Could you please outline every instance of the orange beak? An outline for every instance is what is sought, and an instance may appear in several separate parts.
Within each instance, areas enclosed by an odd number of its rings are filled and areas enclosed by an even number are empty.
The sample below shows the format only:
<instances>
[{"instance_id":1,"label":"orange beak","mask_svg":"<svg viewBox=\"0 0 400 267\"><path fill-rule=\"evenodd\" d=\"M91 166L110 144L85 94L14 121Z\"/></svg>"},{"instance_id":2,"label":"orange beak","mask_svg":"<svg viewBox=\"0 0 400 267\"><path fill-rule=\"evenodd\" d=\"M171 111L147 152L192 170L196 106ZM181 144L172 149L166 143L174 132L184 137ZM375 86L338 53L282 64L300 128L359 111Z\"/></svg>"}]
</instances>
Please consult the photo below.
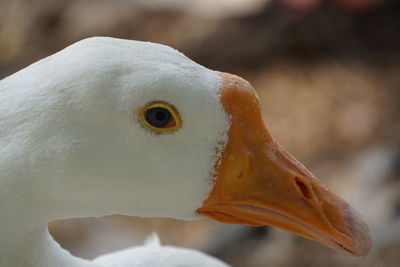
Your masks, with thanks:
<instances>
[{"instance_id":1,"label":"orange beak","mask_svg":"<svg viewBox=\"0 0 400 267\"><path fill-rule=\"evenodd\" d=\"M368 227L363 219L348 203L332 193L303 166L279 145L272 137L264 125L261 114L260 103L254 90L248 82L236 76L222 73L224 84L221 94L222 103L226 112L230 115L231 121L227 144L222 154L220 162L216 169L216 178L214 186L209 196L204 202L198 213L225 223L241 224L254 226L271 225L317 241L332 248L358 256L365 256L369 253L371 246Z\"/></svg>"}]
</instances>

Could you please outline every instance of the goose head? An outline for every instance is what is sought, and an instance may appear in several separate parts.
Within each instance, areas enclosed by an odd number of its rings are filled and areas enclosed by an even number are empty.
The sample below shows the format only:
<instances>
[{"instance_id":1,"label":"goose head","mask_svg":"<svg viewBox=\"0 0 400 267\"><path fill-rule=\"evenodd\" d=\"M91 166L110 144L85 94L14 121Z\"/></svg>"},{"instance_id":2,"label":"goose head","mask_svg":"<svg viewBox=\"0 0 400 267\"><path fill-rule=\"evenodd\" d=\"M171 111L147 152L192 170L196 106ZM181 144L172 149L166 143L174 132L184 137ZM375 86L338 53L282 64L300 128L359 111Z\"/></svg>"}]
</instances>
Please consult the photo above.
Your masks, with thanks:
<instances>
[{"instance_id":1,"label":"goose head","mask_svg":"<svg viewBox=\"0 0 400 267\"><path fill-rule=\"evenodd\" d=\"M368 228L362 217L343 200L328 191L321 183L274 140L264 125L257 95L249 83L234 75L212 71L197 64L172 48L157 44L107 38L91 38L79 42L1 81L0 94L4 104L0 108L0 147L3 196L7 195L8 202L30 214L39 222L63 218L97 216L120 214L149 217L169 217L191 221L206 216L222 222L250 225L272 225L315 240L333 248L355 255L366 255L370 248Z\"/></svg>"}]
</instances>

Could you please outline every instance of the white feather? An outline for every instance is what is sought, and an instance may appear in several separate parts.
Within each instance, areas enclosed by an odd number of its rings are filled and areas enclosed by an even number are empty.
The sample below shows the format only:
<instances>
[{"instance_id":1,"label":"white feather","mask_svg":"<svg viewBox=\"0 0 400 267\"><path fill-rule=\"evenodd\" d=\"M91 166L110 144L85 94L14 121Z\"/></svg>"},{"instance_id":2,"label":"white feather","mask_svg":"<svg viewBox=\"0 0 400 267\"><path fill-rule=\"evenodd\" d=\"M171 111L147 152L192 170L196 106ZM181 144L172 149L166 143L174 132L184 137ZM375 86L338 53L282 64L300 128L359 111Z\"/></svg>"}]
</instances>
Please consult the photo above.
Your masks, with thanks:
<instances>
[{"instance_id":1,"label":"white feather","mask_svg":"<svg viewBox=\"0 0 400 267\"><path fill-rule=\"evenodd\" d=\"M153 232L152 234L148 236L145 242L145 246L150 247L161 247L161 244L160 239L157 233Z\"/></svg>"}]
</instances>

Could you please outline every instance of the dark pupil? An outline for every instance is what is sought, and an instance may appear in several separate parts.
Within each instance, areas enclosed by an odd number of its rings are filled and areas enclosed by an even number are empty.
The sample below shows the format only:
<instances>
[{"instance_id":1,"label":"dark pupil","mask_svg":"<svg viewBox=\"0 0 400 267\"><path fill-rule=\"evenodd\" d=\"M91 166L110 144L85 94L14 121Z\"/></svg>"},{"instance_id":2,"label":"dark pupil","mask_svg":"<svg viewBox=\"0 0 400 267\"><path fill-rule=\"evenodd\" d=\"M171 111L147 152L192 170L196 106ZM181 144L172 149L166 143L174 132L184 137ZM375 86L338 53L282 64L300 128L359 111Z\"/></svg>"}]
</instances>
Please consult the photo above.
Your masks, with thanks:
<instances>
[{"instance_id":1,"label":"dark pupil","mask_svg":"<svg viewBox=\"0 0 400 267\"><path fill-rule=\"evenodd\" d=\"M153 126L160 128L167 126L170 121L171 117L171 114L167 109L158 107L156 108L151 108L146 111L145 116L147 121Z\"/></svg>"}]
</instances>

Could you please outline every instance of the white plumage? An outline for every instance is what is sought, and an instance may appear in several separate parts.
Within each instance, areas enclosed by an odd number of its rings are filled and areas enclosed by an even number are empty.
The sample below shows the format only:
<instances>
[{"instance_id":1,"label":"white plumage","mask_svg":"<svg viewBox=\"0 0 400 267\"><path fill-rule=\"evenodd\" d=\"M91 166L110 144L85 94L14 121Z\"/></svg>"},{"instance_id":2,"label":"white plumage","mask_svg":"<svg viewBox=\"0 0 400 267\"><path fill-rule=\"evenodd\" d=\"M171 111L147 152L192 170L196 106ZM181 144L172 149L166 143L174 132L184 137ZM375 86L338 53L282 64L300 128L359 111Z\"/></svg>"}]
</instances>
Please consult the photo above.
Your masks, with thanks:
<instances>
[{"instance_id":1,"label":"white plumage","mask_svg":"<svg viewBox=\"0 0 400 267\"><path fill-rule=\"evenodd\" d=\"M227 265L219 260L218 260L198 251L184 248L178 248L170 246L161 246L158 236L154 234L147 240L146 245L131 248L117 252L105 255L95 259L94 262L98 263L105 267L111 266L120 267L132 267L130 266L141 267L155 266L172 267L180 266L191 267L205 266L220 267L227 267Z\"/></svg>"},{"instance_id":2,"label":"white plumage","mask_svg":"<svg viewBox=\"0 0 400 267\"><path fill-rule=\"evenodd\" d=\"M91 38L79 42L0 81L0 209L0 266L101 266L96 262L89 262L73 257L59 247L47 233L47 223L56 219L121 214L151 217L169 217L181 219L196 219L200 217L196 212L209 193L212 183L213 167L218 157L219 148L225 143L229 120L220 103L218 97L221 80L217 73L200 66L172 48L157 44L107 38ZM182 128L175 133L158 135L151 132L140 123L136 113L138 108L152 101L166 101L178 109L183 121ZM158 247L150 249L161 256L175 255L171 260L171 266L187 253L201 260L202 254L188 250L165 249ZM126 264L112 260L117 266L127 266L131 263L150 263L154 258L138 261L129 258L127 254L148 255L145 246L131 251L118 253Z\"/></svg>"}]
</instances>

